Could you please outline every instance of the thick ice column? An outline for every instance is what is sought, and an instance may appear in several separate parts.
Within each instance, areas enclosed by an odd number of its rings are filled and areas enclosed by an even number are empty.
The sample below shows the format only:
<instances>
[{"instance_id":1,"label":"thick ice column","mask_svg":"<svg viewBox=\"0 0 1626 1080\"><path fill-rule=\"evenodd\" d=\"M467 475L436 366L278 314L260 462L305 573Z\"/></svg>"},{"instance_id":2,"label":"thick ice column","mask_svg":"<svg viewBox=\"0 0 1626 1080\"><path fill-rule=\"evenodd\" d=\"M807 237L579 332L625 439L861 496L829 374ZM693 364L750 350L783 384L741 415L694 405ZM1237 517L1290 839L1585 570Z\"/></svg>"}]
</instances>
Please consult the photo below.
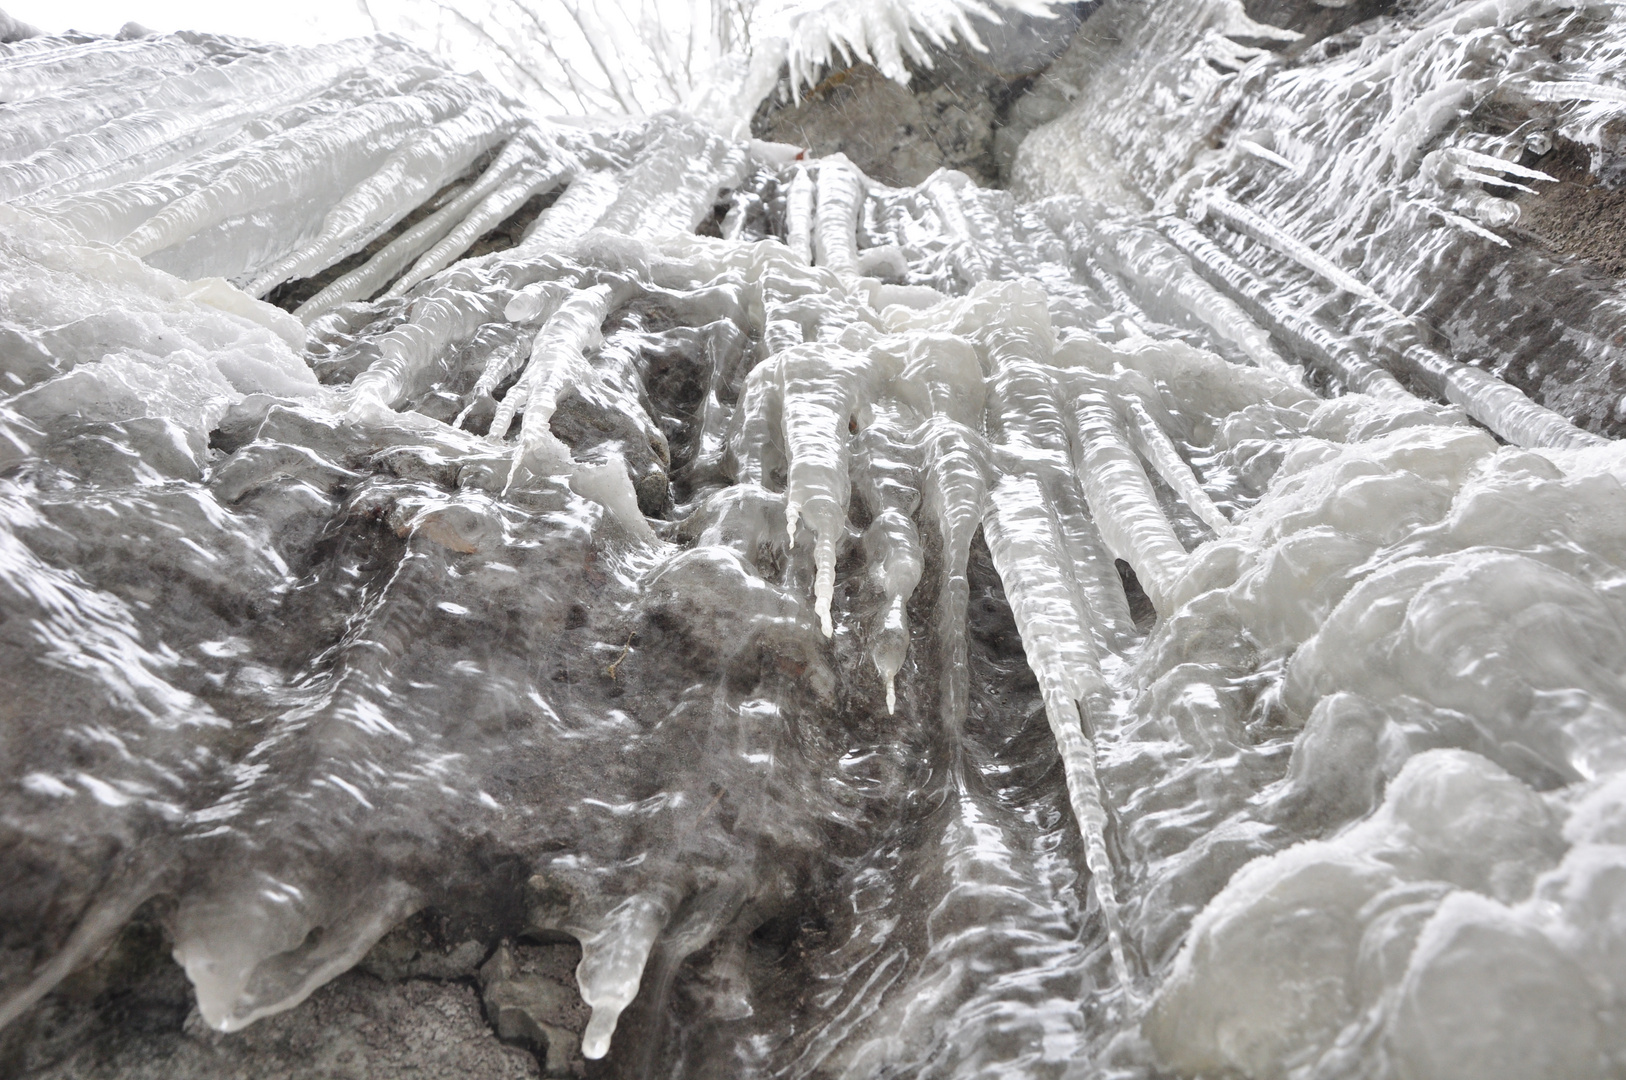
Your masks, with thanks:
<instances>
[{"instance_id":1,"label":"thick ice column","mask_svg":"<svg viewBox=\"0 0 1626 1080\"><path fill-rule=\"evenodd\" d=\"M1563 416L1533 401L1521 391L1488 372L1458 363L1445 375L1444 394L1447 401L1460 406L1472 417L1513 444L1529 447L1571 448L1608 444L1607 440L1577 427Z\"/></svg>"},{"instance_id":2,"label":"thick ice column","mask_svg":"<svg viewBox=\"0 0 1626 1080\"><path fill-rule=\"evenodd\" d=\"M567 250L598 222L616 199L620 190L619 182L613 174L605 171L592 171L575 176L558 199L537 218L513 252L517 256Z\"/></svg>"},{"instance_id":3,"label":"thick ice column","mask_svg":"<svg viewBox=\"0 0 1626 1080\"><path fill-rule=\"evenodd\" d=\"M245 291L259 297L288 279L305 276L332 264L363 247L475 161L483 153L510 132L516 123L505 107L476 101L465 113L423 132L393 154L375 174L354 188L326 213L319 235L257 276Z\"/></svg>"},{"instance_id":4,"label":"thick ice column","mask_svg":"<svg viewBox=\"0 0 1626 1080\"><path fill-rule=\"evenodd\" d=\"M1084 726L1104 723L1110 691L1101 674L1087 613L1064 566L1063 550L1043 491L1033 478L1017 474L1004 477L991 489L982 525L1030 666L1040 682L1048 722L1060 754L1070 802L1084 838L1091 888L1102 911L1115 971L1126 991L1130 986L1111 861L1106 844L1107 815L1096 767L1093 733Z\"/></svg>"},{"instance_id":5,"label":"thick ice column","mask_svg":"<svg viewBox=\"0 0 1626 1080\"><path fill-rule=\"evenodd\" d=\"M597 225L644 241L692 233L711 212L720 189L736 184L744 171L746 160L744 145L730 143L692 122L679 123L666 118L663 129L623 176L621 191Z\"/></svg>"},{"instance_id":6,"label":"thick ice column","mask_svg":"<svg viewBox=\"0 0 1626 1080\"><path fill-rule=\"evenodd\" d=\"M0 60L0 101L19 102L64 92L94 81L136 75L151 69L178 70L197 63L207 57L205 49L176 35L127 41L106 38L60 46L30 54L10 55Z\"/></svg>"},{"instance_id":7,"label":"thick ice column","mask_svg":"<svg viewBox=\"0 0 1626 1080\"><path fill-rule=\"evenodd\" d=\"M140 109L152 94L154 87L194 67L203 53L191 55L181 52L165 58L155 54L146 57L140 70L107 76L71 89L25 100L8 99L6 111L0 114L0 155L9 160L20 160L62 138L97 126ZM1 71L16 61L7 61Z\"/></svg>"},{"instance_id":8,"label":"thick ice column","mask_svg":"<svg viewBox=\"0 0 1626 1080\"><path fill-rule=\"evenodd\" d=\"M174 200L118 242L120 249L140 257L169 246L203 229L255 209L299 199L329 203L385 161L402 139L465 108L471 97L469 89L458 81L445 79L407 95L364 104L344 112L308 121L239 153L234 164L206 186Z\"/></svg>"},{"instance_id":9,"label":"thick ice column","mask_svg":"<svg viewBox=\"0 0 1626 1080\"><path fill-rule=\"evenodd\" d=\"M1078 470L1092 513L1104 539L1113 553L1131 564L1159 615L1171 615L1173 589L1189 558L1157 502L1154 490L1125 438L1108 392L1088 376L1079 376L1080 393L1074 407L1079 456Z\"/></svg>"},{"instance_id":10,"label":"thick ice column","mask_svg":"<svg viewBox=\"0 0 1626 1080\"><path fill-rule=\"evenodd\" d=\"M1440 398L1462 407L1469 415L1506 440L1517 445L1562 448L1603 445L1609 441L1575 427L1568 419L1532 401L1526 394L1493 375L1457 361L1424 343L1426 328L1417 322L1390 318L1376 340L1377 351L1389 364L1435 392Z\"/></svg>"},{"instance_id":11,"label":"thick ice column","mask_svg":"<svg viewBox=\"0 0 1626 1080\"><path fill-rule=\"evenodd\" d=\"M286 145L295 130L332 133L335 116L364 112L365 103L398 102L415 87L433 83L440 73L428 70L405 53L388 53L375 59L365 77L352 76L299 100L269 107L186 159L151 171L138 171L121 180L108 178L42 189L17 200L77 229L85 238L107 243L118 243L168 206L206 189L248 161L264 166L267 155ZM332 193L267 202L259 217L275 216L286 247L325 209L324 201L337 195L342 188ZM163 99L180 78L153 87L142 112L164 112ZM237 229L221 229L211 243L218 247L243 242ZM316 186L324 192L346 181L341 169L317 179ZM365 163L353 153L335 149L333 161L349 161L351 169L364 169ZM389 150L386 139L374 149L381 155ZM178 242L197 243L196 232Z\"/></svg>"},{"instance_id":12,"label":"thick ice column","mask_svg":"<svg viewBox=\"0 0 1626 1080\"><path fill-rule=\"evenodd\" d=\"M986 405L986 395L981 364L972 345L963 338L951 334L927 332L913 336L907 348L904 369L893 387L899 398L912 407L922 420L940 414L961 425L980 426Z\"/></svg>"},{"instance_id":13,"label":"thick ice column","mask_svg":"<svg viewBox=\"0 0 1626 1080\"><path fill-rule=\"evenodd\" d=\"M841 274L858 274L858 253L856 232L858 215L864 196L863 183L856 169L840 154L822 159L819 166L817 209L814 238L816 264Z\"/></svg>"},{"instance_id":14,"label":"thick ice column","mask_svg":"<svg viewBox=\"0 0 1626 1080\"><path fill-rule=\"evenodd\" d=\"M814 205L814 184L806 167L798 165L786 196L786 242L797 259L806 264L812 264L812 236Z\"/></svg>"},{"instance_id":15,"label":"thick ice column","mask_svg":"<svg viewBox=\"0 0 1626 1080\"><path fill-rule=\"evenodd\" d=\"M970 182L963 173L940 170L925 181L924 188L944 227L945 237L954 245L961 264L974 282L988 280L992 275L988 260L982 251L962 202L962 189Z\"/></svg>"},{"instance_id":16,"label":"thick ice column","mask_svg":"<svg viewBox=\"0 0 1626 1080\"><path fill-rule=\"evenodd\" d=\"M295 312L307 323L329 310L351 300L367 298L384 286L410 262L443 237L461 222L468 221L471 210L511 177L527 158L536 153L527 140L520 138L512 141L479 178L438 210L394 239L364 265L338 279L299 307Z\"/></svg>"},{"instance_id":17,"label":"thick ice column","mask_svg":"<svg viewBox=\"0 0 1626 1080\"><path fill-rule=\"evenodd\" d=\"M203 65L174 81L178 85L166 89L164 107L143 110L110 121L93 130L69 136L19 161L0 162L0 201L9 201L46 187L62 192L104 186L132 176L144 175L226 140L250 119L305 98L330 84L340 73L365 64L377 51L377 42L364 39L335 45L252 54L221 67Z\"/></svg>"}]
</instances>

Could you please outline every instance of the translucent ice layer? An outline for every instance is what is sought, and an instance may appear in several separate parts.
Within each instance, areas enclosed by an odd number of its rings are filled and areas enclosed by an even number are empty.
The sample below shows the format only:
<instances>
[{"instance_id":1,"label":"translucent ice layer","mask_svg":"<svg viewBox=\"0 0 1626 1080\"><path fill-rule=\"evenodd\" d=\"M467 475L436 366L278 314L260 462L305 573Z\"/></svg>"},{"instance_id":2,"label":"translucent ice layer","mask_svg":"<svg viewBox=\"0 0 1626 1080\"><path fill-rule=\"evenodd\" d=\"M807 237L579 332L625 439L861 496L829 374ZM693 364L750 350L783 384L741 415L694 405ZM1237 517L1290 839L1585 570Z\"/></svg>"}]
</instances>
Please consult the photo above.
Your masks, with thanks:
<instances>
[{"instance_id":1,"label":"translucent ice layer","mask_svg":"<svg viewBox=\"0 0 1626 1080\"><path fill-rule=\"evenodd\" d=\"M555 125L388 38L299 51L192 34L0 47L0 672L0 901L0 1020L14 1021L139 917L161 920L207 1025L230 1032L298 1004L420 910L467 930L483 949L568 934L581 944L582 1051L611 1076L1461 1078L1619 1075L1626 983L1626 469L1614 383L1623 314L1614 291L1511 231L1504 206L1550 188L1532 132L1611 156L1620 22L1554 3L1432 4L1287 54L1292 35L1248 20L1234 2L1108 3L1069 60L1083 100L1023 144L1014 196L941 172L913 189L886 188L850 163L727 138L682 115Z\"/></svg>"}]
</instances>

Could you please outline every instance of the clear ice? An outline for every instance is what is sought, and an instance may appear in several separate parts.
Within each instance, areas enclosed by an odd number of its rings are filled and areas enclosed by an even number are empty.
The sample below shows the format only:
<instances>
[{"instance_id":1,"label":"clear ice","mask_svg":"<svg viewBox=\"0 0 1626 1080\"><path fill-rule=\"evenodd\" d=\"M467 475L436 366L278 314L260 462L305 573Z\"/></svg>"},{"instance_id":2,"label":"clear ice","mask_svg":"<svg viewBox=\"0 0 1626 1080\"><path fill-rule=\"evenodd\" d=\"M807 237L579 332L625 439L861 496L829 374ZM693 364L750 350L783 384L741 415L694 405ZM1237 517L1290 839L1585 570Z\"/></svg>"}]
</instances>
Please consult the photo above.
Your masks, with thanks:
<instances>
[{"instance_id":1,"label":"clear ice","mask_svg":"<svg viewBox=\"0 0 1626 1080\"><path fill-rule=\"evenodd\" d=\"M578 940L583 1052L619 1076L1441 1079L1622 1076L1626 1045L1626 489L1619 288L1522 241L1517 200L1559 182L1540 163L1553 146L1619 153L1621 8L1562 0L1410 4L1294 52L1295 34L1250 20L1237 0L1107 0L1047 79L1066 98L1018 149L1008 192L945 171L908 190L877 183L847 159L737 138L684 114L555 123L389 37L299 49L191 33L117 39L28 37L0 47L0 553L0 1023L15 1022L145 911L158 913L208 1026L230 1032L298 1005L415 912L434 911L500 939ZM902 56L974 31L980 4L851 4L794 28L792 83L845 49L905 78Z\"/></svg>"}]
</instances>

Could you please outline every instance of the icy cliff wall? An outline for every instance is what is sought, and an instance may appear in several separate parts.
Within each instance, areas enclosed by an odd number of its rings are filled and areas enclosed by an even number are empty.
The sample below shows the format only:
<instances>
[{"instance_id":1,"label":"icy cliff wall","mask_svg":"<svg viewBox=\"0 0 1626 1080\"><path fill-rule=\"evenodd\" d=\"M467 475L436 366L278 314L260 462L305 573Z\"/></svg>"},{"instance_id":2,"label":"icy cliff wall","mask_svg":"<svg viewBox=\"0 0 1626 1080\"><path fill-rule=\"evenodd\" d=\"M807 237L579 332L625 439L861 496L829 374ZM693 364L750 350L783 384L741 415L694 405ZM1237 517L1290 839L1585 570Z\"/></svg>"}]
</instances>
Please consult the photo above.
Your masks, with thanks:
<instances>
[{"instance_id":1,"label":"icy cliff wall","mask_svg":"<svg viewBox=\"0 0 1626 1080\"><path fill-rule=\"evenodd\" d=\"M254 1073L286 1051L230 1033L359 994L347 971L477 985L492 1029L537 1053L518 1073L723 1076L1618 1076L1626 742L1626 468L1613 433L1618 285L1509 228L1552 147L1589 147L1588 176L1607 177L1617 24L1590 9L1494 2L1389 15L1306 49L1227 2L1105 7L1069 55L1077 104L1022 145L1015 197L943 171L904 189L779 144L733 141L680 114L596 124L552 124L389 38L305 50L186 34L130 40L26 38L0 54L0 500L0 765L0 950L7 1063L32 1076L119 1075L155 1059ZM195 988L198 1021L118 1030L113 960L160 940ZM1541 132L1507 112L1474 110L1517 94ZM74 1014L70 973L102 994ZM95 1037L53 1037L70 1014Z\"/></svg>"}]
</instances>

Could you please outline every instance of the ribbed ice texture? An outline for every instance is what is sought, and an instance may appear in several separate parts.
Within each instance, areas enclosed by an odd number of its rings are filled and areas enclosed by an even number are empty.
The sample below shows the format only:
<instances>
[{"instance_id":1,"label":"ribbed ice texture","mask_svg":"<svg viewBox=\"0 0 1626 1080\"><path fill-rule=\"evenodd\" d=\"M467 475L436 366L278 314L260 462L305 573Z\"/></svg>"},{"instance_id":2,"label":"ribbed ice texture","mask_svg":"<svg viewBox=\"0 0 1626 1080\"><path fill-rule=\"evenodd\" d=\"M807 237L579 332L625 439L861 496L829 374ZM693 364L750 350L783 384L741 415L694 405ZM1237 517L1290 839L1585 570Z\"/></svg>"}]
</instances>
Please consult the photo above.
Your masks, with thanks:
<instances>
[{"instance_id":1,"label":"ribbed ice texture","mask_svg":"<svg viewBox=\"0 0 1626 1080\"><path fill-rule=\"evenodd\" d=\"M1 149L0 306L8 397L0 402L1 880L0 963L0 1020L16 1019L135 920L161 922L209 1026L230 1031L300 1003L416 912L498 951L504 938L581 942L582 1052L611 1076L1456 1078L1605 1077L1619 1073L1626 848L1626 473L1606 371L1539 365L1613 354L1622 308L1511 232L1500 243L1409 205L1422 200L1486 231L1515 183L1548 188L1503 140L1463 128L1459 113L1485 93L1604 154L1619 33L1554 5L1493 2L1386 19L1366 42L1278 60L1236 3L1108 5L1083 41L1085 101L1022 149L1018 199L945 172L910 190L875 185L849 162L730 141L679 115L557 129L389 39L296 51L191 36L3 50ZM1540 356L1505 328L1538 270L1581 299L1545 316ZM1500 68L1511 25L1546 48ZM1436 264L1451 295L1426 296L1418 258Z\"/></svg>"}]
</instances>

